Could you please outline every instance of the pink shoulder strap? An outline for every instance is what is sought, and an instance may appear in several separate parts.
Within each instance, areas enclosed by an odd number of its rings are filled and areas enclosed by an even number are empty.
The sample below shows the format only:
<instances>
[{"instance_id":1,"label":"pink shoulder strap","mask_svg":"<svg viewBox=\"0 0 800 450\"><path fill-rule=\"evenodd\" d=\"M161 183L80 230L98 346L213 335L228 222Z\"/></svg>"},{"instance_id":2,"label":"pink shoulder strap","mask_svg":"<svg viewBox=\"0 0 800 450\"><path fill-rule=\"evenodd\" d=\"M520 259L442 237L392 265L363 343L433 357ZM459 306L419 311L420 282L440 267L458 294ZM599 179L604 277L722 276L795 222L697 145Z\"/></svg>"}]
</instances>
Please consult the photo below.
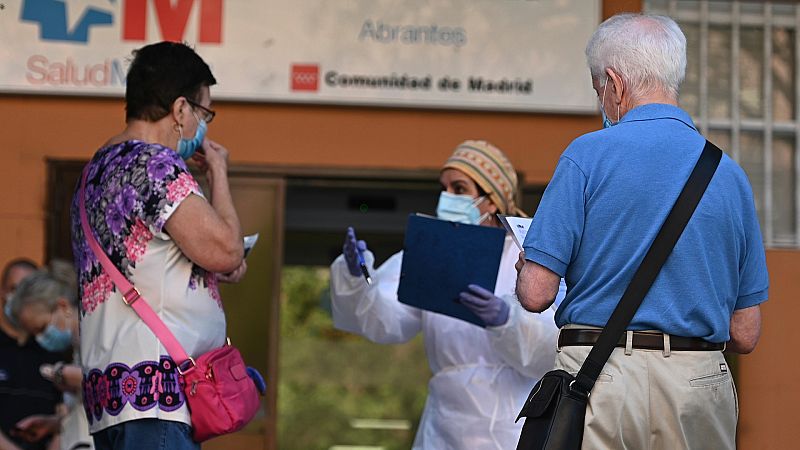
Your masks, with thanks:
<instances>
[{"instance_id":1,"label":"pink shoulder strap","mask_svg":"<svg viewBox=\"0 0 800 450\"><path fill-rule=\"evenodd\" d=\"M115 267L97 241L89 224L85 204L85 188L89 164L83 170L81 185L79 192L79 205L81 224L87 243L118 290L122 295L124 303L132 308L162 343L170 356L181 368L188 362L193 362L179 342L138 291L120 271Z\"/></svg>"}]
</instances>

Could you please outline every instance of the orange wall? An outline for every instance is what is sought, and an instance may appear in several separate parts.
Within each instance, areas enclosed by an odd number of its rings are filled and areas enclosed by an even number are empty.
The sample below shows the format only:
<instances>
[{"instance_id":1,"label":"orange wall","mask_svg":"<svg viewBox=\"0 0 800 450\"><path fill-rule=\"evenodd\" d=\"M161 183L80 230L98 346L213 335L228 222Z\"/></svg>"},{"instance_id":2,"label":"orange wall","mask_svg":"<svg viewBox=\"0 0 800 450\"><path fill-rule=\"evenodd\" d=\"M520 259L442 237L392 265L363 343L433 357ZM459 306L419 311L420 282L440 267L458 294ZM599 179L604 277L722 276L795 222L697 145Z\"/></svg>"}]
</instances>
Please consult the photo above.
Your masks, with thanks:
<instances>
[{"instance_id":1,"label":"orange wall","mask_svg":"<svg viewBox=\"0 0 800 450\"><path fill-rule=\"evenodd\" d=\"M800 430L798 426L797 409L800 402L800 390L797 380L800 370L800 359L797 355L797 345L800 341L800 328L796 323L800 314L800 304L797 300L800 295L800 252L772 250L767 252L767 261L770 274L770 299L762 307L763 326L761 339L755 351L748 355L740 356L738 389L741 411L739 425L739 448L765 450L797 448L800 441Z\"/></svg>"}]
</instances>

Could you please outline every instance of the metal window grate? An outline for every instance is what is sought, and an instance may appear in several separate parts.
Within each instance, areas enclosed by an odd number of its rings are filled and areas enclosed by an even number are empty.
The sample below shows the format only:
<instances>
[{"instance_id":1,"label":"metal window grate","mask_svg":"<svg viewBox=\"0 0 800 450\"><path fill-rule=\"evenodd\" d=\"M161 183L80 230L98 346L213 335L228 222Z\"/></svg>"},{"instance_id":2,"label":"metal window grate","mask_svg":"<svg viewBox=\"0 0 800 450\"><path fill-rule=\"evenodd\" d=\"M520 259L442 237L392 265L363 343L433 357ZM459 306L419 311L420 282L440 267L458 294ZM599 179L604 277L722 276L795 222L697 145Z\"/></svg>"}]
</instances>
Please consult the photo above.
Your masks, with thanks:
<instances>
[{"instance_id":1,"label":"metal window grate","mask_svg":"<svg viewBox=\"0 0 800 450\"><path fill-rule=\"evenodd\" d=\"M705 135L728 144L728 154L746 170L752 184L766 247L800 248L800 105L800 4L747 1L671 0L644 0L645 11L672 16L680 24L687 36L687 51L697 53L690 55L689 62L697 61L698 68L687 67L687 81L690 72L698 74L696 82L684 83L682 95L686 107L694 116L699 128ZM730 92L721 96L720 86L730 85ZM724 80L710 78L713 73L726 76ZM729 73L721 73L719 67L730 67Z\"/></svg>"}]
</instances>

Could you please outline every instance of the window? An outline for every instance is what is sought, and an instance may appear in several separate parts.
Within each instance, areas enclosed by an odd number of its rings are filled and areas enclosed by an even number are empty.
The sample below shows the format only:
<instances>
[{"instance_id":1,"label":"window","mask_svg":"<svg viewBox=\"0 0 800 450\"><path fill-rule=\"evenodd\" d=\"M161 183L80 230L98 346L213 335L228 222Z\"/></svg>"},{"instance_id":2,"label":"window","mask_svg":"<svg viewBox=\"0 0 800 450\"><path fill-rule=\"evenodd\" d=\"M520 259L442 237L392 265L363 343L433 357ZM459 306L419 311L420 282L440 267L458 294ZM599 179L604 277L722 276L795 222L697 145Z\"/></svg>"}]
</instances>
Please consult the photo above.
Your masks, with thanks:
<instances>
[{"instance_id":1,"label":"window","mask_svg":"<svg viewBox=\"0 0 800 450\"><path fill-rule=\"evenodd\" d=\"M709 1L645 0L645 11L672 16L679 24L687 37L687 75L681 90L680 105L690 113L703 134L723 149L744 168L751 182L766 247L800 248L800 188L797 179L800 169L798 150L800 146L800 115L796 108L800 102L798 56L800 49L800 5L793 3L726 1Z\"/></svg>"}]
</instances>

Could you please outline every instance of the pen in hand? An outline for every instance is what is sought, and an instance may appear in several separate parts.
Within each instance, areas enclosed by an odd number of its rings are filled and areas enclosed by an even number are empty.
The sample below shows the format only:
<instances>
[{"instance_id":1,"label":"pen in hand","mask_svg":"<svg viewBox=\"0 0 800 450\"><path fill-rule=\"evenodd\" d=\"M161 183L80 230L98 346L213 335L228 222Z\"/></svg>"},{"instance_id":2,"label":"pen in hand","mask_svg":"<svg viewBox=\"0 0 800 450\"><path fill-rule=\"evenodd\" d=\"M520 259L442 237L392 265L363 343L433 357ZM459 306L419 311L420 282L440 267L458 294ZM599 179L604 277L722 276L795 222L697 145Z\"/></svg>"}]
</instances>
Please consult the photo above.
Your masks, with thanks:
<instances>
[{"instance_id":1,"label":"pen in hand","mask_svg":"<svg viewBox=\"0 0 800 450\"><path fill-rule=\"evenodd\" d=\"M372 285L372 280L368 270L364 259L362 250L356 245L356 249L358 257L358 262L362 273L368 285Z\"/></svg>"},{"instance_id":2,"label":"pen in hand","mask_svg":"<svg viewBox=\"0 0 800 450\"><path fill-rule=\"evenodd\" d=\"M372 285L372 279L367 268L363 254L366 249L366 242L358 240L352 227L348 227L346 235L345 242L343 249L345 255L351 255L345 259L348 259L348 267L351 275L357 276L360 269L360 271L368 285ZM356 268L356 263L359 267Z\"/></svg>"}]
</instances>

